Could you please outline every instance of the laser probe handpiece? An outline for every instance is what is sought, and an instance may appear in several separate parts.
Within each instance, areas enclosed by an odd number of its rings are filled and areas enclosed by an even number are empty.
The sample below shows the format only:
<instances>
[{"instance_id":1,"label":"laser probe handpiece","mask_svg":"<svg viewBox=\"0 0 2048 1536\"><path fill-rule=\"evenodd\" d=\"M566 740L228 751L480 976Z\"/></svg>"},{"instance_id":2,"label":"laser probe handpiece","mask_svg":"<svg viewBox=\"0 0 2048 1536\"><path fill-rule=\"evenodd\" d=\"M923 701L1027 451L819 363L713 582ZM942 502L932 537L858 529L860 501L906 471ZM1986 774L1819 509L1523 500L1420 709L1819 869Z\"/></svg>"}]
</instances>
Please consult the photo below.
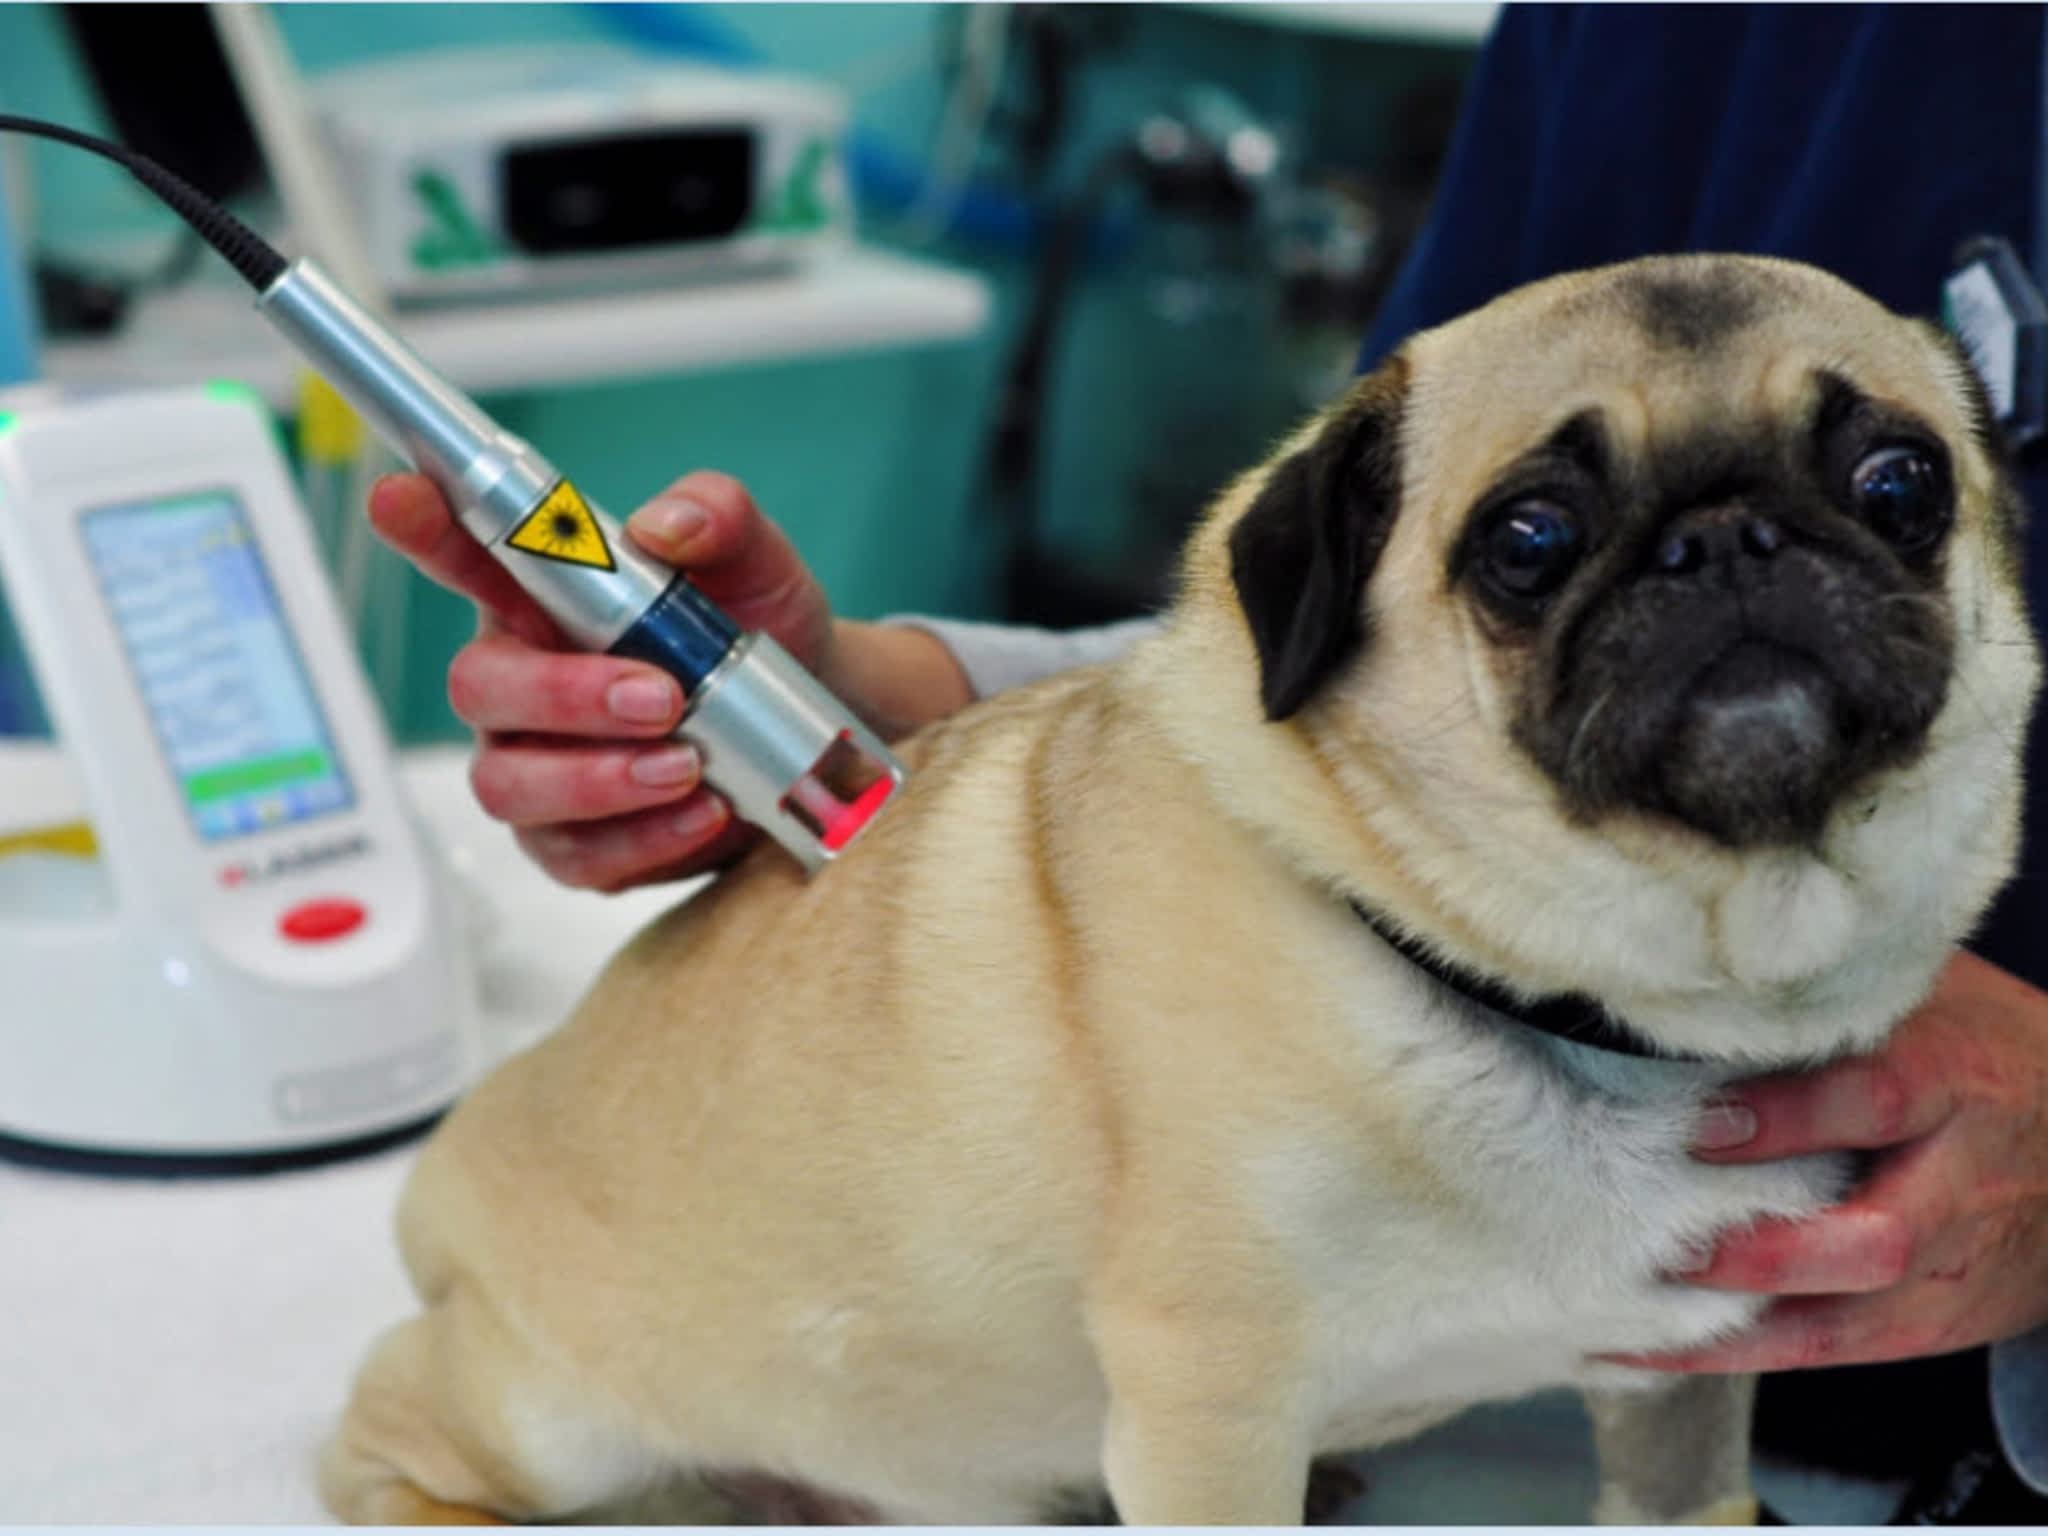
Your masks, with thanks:
<instances>
[{"instance_id":1,"label":"laser probe handpiece","mask_svg":"<svg viewBox=\"0 0 2048 1536\"><path fill-rule=\"evenodd\" d=\"M689 701L677 734L698 747L707 783L813 872L844 848L903 783L904 770L878 737L767 634L745 632L684 578L641 553L618 526L527 444L492 421L474 402L439 376L312 262L286 260L217 204L142 155L57 125L0 114L0 126L55 138L118 161L180 214L258 291L258 310L391 446L439 486L464 525L579 646L651 662L679 679Z\"/></svg>"},{"instance_id":2,"label":"laser probe handpiece","mask_svg":"<svg viewBox=\"0 0 2048 1536\"><path fill-rule=\"evenodd\" d=\"M392 444L444 490L465 526L580 645L651 662L678 677L691 700L680 732L702 752L707 780L747 819L770 833L811 870L845 846L901 782L903 770L880 741L773 640L764 634L747 634L683 578L647 557L531 447L493 423L473 402L440 379L316 266L298 260L263 290L258 307L280 333Z\"/></svg>"}]
</instances>

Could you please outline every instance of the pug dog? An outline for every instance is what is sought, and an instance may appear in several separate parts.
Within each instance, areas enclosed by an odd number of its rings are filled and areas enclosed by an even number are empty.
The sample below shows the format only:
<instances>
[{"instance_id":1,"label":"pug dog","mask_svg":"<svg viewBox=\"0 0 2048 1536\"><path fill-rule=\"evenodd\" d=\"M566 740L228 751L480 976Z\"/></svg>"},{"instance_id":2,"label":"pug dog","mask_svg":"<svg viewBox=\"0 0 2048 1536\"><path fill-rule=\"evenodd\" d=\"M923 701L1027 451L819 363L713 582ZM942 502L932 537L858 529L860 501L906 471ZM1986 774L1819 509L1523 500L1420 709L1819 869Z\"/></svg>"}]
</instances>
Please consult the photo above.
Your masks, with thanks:
<instances>
[{"instance_id":1,"label":"pug dog","mask_svg":"<svg viewBox=\"0 0 2048 1536\"><path fill-rule=\"evenodd\" d=\"M1704 1167L1685 1152L1701 1106L1732 1077L1871 1050L1923 997L2015 861L2022 737L2039 670L2021 587L2021 511L1970 368L1941 334L1797 263L1701 255L1647 260L1543 281L1417 337L1222 495L1188 546L1179 594L1158 631L1120 662L984 701L909 743L910 785L859 845L811 884L770 850L641 932L557 1033L487 1078L426 1145L401 1204L399 1237L423 1309L375 1345L321 1468L331 1508L355 1522L541 1520L600 1510L679 1477L762 1502L773 1517L1003 1524L1048 1520L1104 1490L1125 1523L1294 1523L1316 1455L1385 1444L1481 1402L1569 1384L1589 1394L1602 1462L1602 1520L1745 1520L1749 1384L1602 1364L1602 1354L1684 1349L1743 1328L1760 1302L1668 1278L1718 1233L1838 1198L1849 1174L1834 1158Z\"/></svg>"}]
</instances>

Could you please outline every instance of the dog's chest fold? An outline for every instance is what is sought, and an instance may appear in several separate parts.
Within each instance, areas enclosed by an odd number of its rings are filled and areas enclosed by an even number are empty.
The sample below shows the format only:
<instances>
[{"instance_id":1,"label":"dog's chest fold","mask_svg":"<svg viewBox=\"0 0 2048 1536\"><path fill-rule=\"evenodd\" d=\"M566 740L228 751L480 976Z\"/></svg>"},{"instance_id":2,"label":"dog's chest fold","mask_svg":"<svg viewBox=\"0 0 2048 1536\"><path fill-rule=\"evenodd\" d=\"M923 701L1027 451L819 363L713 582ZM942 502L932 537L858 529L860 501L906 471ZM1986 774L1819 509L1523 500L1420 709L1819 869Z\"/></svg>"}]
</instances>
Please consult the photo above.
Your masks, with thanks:
<instances>
[{"instance_id":1,"label":"dog's chest fold","mask_svg":"<svg viewBox=\"0 0 2048 1536\"><path fill-rule=\"evenodd\" d=\"M1395 1106L1347 1144L1316 1133L1275 1139L1258 1165L1257 1197L1296 1270L1316 1363L1315 1412L1327 1448L1384 1440L1441 1410L1588 1379L1596 1353L1680 1347L1741 1325L1757 1307L1754 1299L1665 1280L1710 1234L1765 1214L1802 1214L1833 1195L1842 1175L1829 1159L1741 1168L1704 1166L1685 1154L1692 1119L1718 1080L1712 1069L1604 1056L1540 1037L1514 1036L1439 1016L1419 1018L1412 1038L1393 1042L1370 1092Z\"/></svg>"}]
</instances>

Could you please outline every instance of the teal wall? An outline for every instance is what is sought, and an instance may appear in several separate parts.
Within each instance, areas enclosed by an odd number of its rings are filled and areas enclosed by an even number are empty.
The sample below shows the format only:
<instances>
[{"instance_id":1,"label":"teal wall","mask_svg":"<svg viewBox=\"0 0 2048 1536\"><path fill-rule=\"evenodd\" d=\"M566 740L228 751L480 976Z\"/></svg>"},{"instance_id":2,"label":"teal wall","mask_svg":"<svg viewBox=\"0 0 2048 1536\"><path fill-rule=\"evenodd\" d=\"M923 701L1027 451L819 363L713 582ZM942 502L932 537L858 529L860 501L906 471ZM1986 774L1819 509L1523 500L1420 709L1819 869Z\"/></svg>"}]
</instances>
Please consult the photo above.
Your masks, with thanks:
<instances>
[{"instance_id":1,"label":"teal wall","mask_svg":"<svg viewBox=\"0 0 2048 1536\"><path fill-rule=\"evenodd\" d=\"M614 508L628 508L688 469L710 465L740 476L792 534L844 611L865 616L906 608L984 614L994 600L994 561L975 493L991 392L1025 287L1020 255L941 246L933 255L980 268L996 287L996 321L984 337L964 342L491 399L485 403ZM1143 238L1127 243L1082 287L1058 368L1046 463L1047 525L1071 550L1112 562L1162 462L1207 482L1255 456L1302 406L1280 379L1259 298L1193 328L1161 319L1156 247ZM1178 7L1118 7L1104 14L1109 46L1083 80L1071 158L1075 162L1189 79L1219 83L1288 124L1298 144L1368 172L1383 149L1387 106L1405 82L1464 68L1460 51L1299 34ZM926 153L940 117L943 83L935 66L960 13L932 5L790 5L704 7L779 68L823 78L849 93L860 124L913 157ZM600 16L574 5L290 5L277 8L288 44L308 72L393 52L445 45L613 37ZM38 143L28 148L40 245L75 257L108 240L170 230L165 216L118 171L73 151ZM48 5L0 5L0 107L95 126L100 117ZM446 658L471 630L465 607L421 586L406 593L410 617L403 677L378 669L400 736L416 739L454 731L440 689ZM378 573L380 590L406 578L390 567Z\"/></svg>"}]
</instances>

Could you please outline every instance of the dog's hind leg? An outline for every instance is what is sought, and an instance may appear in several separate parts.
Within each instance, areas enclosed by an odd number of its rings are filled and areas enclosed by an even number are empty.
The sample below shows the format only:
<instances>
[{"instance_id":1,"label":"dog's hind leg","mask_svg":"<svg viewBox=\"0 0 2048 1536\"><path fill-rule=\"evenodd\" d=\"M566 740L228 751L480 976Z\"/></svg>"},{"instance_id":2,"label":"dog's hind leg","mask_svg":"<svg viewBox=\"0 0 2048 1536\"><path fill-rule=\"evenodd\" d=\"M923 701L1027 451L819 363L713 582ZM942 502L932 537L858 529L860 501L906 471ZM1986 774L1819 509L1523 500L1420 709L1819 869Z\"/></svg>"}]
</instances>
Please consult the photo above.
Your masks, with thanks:
<instances>
[{"instance_id":1,"label":"dog's hind leg","mask_svg":"<svg viewBox=\"0 0 2048 1536\"><path fill-rule=\"evenodd\" d=\"M641 1441L604 1415L586 1393L573 1389L508 1328L459 1287L381 1338L357 1376L344 1419L322 1454L319 1472L322 1496L335 1515L356 1524L460 1524L558 1518L600 1506L633 1493L653 1477L658 1464Z\"/></svg>"},{"instance_id":2,"label":"dog's hind leg","mask_svg":"<svg viewBox=\"0 0 2048 1536\"><path fill-rule=\"evenodd\" d=\"M1601 1470L1600 1491L1592 1515L1601 1524L1754 1525L1760 1512L1750 1479L1750 1443L1755 1377L1735 1375L1674 1376L1640 1389L1588 1390L1584 1396L1593 1423Z\"/></svg>"}]
</instances>

